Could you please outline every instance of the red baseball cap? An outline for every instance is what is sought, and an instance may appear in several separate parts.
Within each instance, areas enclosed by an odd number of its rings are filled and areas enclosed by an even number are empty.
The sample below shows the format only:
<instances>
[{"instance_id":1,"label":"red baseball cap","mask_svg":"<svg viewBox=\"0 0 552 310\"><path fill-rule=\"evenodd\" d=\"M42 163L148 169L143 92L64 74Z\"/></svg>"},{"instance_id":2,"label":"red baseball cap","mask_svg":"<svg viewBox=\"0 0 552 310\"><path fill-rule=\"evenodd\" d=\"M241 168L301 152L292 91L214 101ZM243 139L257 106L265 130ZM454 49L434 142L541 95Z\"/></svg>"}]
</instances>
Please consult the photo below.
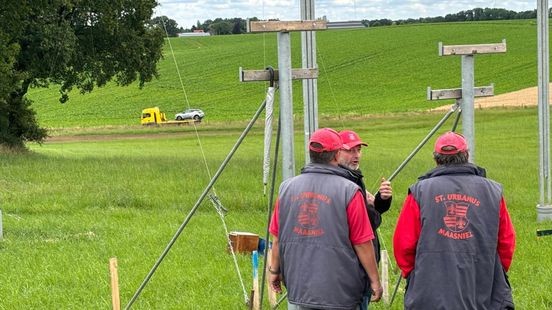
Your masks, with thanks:
<instances>
[{"instance_id":1,"label":"red baseball cap","mask_svg":"<svg viewBox=\"0 0 552 310\"><path fill-rule=\"evenodd\" d=\"M324 152L329 152L337 150L343 148L343 144L340 136L337 131L330 128L323 128L315 131L311 136L309 143L309 149L313 151L319 153ZM317 143L321 145L321 148L312 144Z\"/></svg>"},{"instance_id":2,"label":"red baseball cap","mask_svg":"<svg viewBox=\"0 0 552 310\"><path fill-rule=\"evenodd\" d=\"M469 149L466 141L464 137L460 134L453 132L449 131L442 135L437 139L435 143L435 147L434 151L439 154L450 155L456 154L460 152L465 152Z\"/></svg>"},{"instance_id":3,"label":"red baseball cap","mask_svg":"<svg viewBox=\"0 0 552 310\"><path fill-rule=\"evenodd\" d=\"M353 148L359 145L362 145L367 146L368 144L362 141L357 133L351 130L344 130L339 133L343 142L344 148L348 150Z\"/></svg>"}]
</instances>

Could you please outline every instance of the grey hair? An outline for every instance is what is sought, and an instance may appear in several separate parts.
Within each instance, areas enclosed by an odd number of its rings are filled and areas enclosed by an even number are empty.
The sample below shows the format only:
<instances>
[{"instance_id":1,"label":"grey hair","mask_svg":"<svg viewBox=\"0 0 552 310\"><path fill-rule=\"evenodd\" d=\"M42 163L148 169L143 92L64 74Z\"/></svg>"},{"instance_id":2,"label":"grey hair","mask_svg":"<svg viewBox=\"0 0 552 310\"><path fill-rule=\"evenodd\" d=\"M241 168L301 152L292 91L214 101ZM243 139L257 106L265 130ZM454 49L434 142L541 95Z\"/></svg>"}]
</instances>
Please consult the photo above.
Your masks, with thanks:
<instances>
[{"instance_id":1,"label":"grey hair","mask_svg":"<svg viewBox=\"0 0 552 310\"><path fill-rule=\"evenodd\" d=\"M329 164L337 154L338 150L334 151L327 152L325 151L321 152L317 152L310 150L309 153L310 157L310 161L313 163L322 164Z\"/></svg>"},{"instance_id":2,"label":"grey hair","mask_svg":"<svg viewBox=\"0 0 552 310\"><path fill-rule=\"evenodd\" d=\"M433 154L434 159L438 166L439 165L456 165L465 164L468 162L469 156L468 152L460 152L456 154L450 154L448 155L435 152Z\"/></svg>"}]
</instances>

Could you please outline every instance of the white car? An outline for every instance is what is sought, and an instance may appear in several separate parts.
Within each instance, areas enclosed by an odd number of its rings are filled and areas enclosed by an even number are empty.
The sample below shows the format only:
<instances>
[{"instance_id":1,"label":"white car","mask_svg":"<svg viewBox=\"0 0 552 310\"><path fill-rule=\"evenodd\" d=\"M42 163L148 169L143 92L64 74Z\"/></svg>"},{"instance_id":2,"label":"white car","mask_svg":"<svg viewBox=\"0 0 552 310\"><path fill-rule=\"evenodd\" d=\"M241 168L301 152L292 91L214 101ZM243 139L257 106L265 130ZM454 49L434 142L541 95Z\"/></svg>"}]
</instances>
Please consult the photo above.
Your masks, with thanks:
<instances>
[{"instance_id":1,"label":"white car","mask_svg":"<svg viewBox=\"0 0 552 310\"><path fill-rule=\"evenodd\" d=\"M176 120L181 120L192 119L198 121L202 119L205 115L203 111L199 109L188 109L184 111L176 114L175 117Z\"/></svg>"}]
</instances>

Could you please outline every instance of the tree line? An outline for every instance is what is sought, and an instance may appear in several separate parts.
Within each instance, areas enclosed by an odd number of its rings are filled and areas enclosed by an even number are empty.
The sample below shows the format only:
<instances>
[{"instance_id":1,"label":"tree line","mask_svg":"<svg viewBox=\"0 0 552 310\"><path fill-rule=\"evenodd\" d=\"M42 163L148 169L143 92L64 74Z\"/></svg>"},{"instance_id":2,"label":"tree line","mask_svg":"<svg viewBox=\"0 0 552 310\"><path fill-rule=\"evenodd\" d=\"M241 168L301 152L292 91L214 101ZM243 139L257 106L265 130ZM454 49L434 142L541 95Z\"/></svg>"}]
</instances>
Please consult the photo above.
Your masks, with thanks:
<instances>
[{"instance_id":1,"label":"tree line","mask_svg":"<svg viewBox=\"0 0 552 310\"><path fill-rule=\"evenodd\" d=\"M371 20L365 19L361 21L366 27L371 27L410 24L425 23L458 22L471 21L505 20L524 19L535 19L537 16L537 10L533 10L518 12L501 8L474 8L474 9L462 11L444 16L414 18L393 20L384 18ZM247 20L239 17L233 18L223 18L209 19L202 22L198 20L196 24L188 28L179 27L176 21L165 16L153 18L152 22L165 28L167 35L171 37L176 37L179 33L188 32L201 31L215 35L219 35L242 34L247 32L246 26ZM258 21L258 17L253 17L248 19L254 21Z\"/></svg>"},{"instance_id":2,"label":"tree line","mask_svg":"<svg viewBox=\"0 0 552 310\"><path fill-rule=\"evenodd\" d=\"M361 21L367 27L387 26L394 25L426 23L456 22L473 21L505 20L524 19L535 19L537 16L537 10L533 10L518 12L501 8L474 8L474 9L462 11L444 16L414 18L393 20L384 18L371 20L367 19ZM220 35L241 34L246 33L246 19L240 18L224 18L208 19L203 22L197 21L197 23L189 28L178 27L177 22L165 16L161 17L157 17L152 20L156 23L163 24L164 21L168 36L177 37L178 33L187 32L201 31L215 35ZM254 21L258 21L258 17L253 17L248 19ZM552 10L552 8L549 12L550 17Z\"/></svg>"},{"instance_id":3,"label":"tree line","mask_svg":"<svg viewBox=\"0 0 552 310\"><path fill-rule=\"evenodd\" d=\"M76 89L83 93L91 92L94 88L103 86L112 81L119 85L126 86L138 80L140 87L158 76L157 64L161 56L165 35L176 36L181 32L200 30L216 35L239 34L246 32L246 20L241 18L219 18L198 22L189 29L179 27L177 22L165 16L152 17L158 1L154 0L115 2L64 0L43 1L38 4L28 0L6 2L0 9L0 151L4 148L25 148L25 142L33 141L41 144L48 135L46 129L39 126L30 100L25 96L31 87L59 87L59 102L65 103L71 90ZM444 16L391 21L387 19L365 20L364 24L369 27L400 24L518 19L536 19L536 11L515 12L503 9L476 8ZM259 19L253 16L252 21Z\"/></svg>"},{"instance_id":4,"label":"tree line","mask_svg":"<svg viewBox=\"0 0 552 310\"><path fill-rule=\"evenodd\" d=\"M471 10L462 11L452 14L448 14L444 16L414 18L394 20L386 19L362 20L362 23L367 27L385 26L406 24L429 23L454 22L477 21L503 20L526 19L535 19L537 16L537 10L534 10L518 12L501 8L475 8ZM552 10L549 10L549 17L551 14Z\"/></svg>"}]
</instances>

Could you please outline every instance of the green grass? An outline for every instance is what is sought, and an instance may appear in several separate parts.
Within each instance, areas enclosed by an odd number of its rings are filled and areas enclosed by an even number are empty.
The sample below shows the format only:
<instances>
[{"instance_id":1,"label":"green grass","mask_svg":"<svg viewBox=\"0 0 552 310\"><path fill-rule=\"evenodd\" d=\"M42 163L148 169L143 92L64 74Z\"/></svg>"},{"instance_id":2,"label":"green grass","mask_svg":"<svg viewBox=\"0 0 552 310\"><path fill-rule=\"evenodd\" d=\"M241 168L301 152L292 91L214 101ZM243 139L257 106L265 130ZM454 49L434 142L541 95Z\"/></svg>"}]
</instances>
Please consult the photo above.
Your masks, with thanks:
<instances>
[{"instance_id":1,"label":"green grass","mask_svg":"<svg viewBox=\"0 0 552 310\"><path fill-rule=\"evenodd\" d=\"M536 85L537 26L534 20L429 24L382 27L351 30L330 30L317 32L318 65L320 72L318 83L319 110L321 116L351 116L406 111L418 111L445 104L441 101L427 102L426 91L428 85L434 89L461 87L461 60L458 56L438 57L438 41L446 45L465 44L498 43L506 38L508 50L505 54L475 55L475 86L485 86L495 82L495 93L499 94ZM239 83L237 69L262 69L268 66L278 67L276 34L269 33L227 36L172 38L164 53L165 57L159 64L160 79L152 81L139 91L136 85L124 88L109 85L84 96L74 91L66 104L58 104L59 93L56 88L31 90L29 97L35 101L34 106L41 124L48 128L138 124L141 109L158 105L170 118L188 106L200 108L206 112L205 122L243 119L249 116L264 98L266 83ZM292 33L292 60L294 69L301 67L300 34ZM297 117L302 114L301 83L296 80L293 84L294 107Z\"/></svg>"},{"instance_id":2,"label":"green grass","mask_svg":"<svg viewBox=\"0 0 552 310\"><path fill-rule=\"evenodd\" d=\"M210 179L203 161L201 144L210 174L214 174L242 131L238 126L228 126L220 132L206 124L199 133L199 142L189 127L180 127L164 134L118 136L113 139L83 137L79 140L46 142L43 146L31 145L32 152L24 155L3 154L0 163L0 206L3 212L4 240L0 242L0 273L3 277L0 293L0 309L70 309L74 308L107 309L111 305L108 260L117 256L122 305L128 302L189 212ZM517 247L510 273L516 305L521 309L551 309L552 298L545 287L552 276L550 249L552 237L536 238L535 229L551 228L550 222L536 223L536 205L538 198L538 150L536 109L476 110L477 162L487 168L490 177L504 184L505 195L517 234ZM135 309L244 309L244 298L231 257L226 251L225 231L218 216L209 202L204 201L134 305ZM258 124L241 146L215 186L216 192L226 208L230 210L225 219L228 229L266 234L267 202L261 181L262 153L262 127ZM438 113L415 113L410 112L375 116L353 121L347 126L356 129L369 144L364 154L362 165L368 188L374 190L380 176L389 176L443 115ZM430 142L393 181L394 197L392 208L384 217L381 233L385 245L392 257L391 239L397 217L408 186L433 165ZM250 256L240 254L238 261L247 291L251 288ZM320 125L344 129L341 120L323 120ZM298 170L303 158L302 147L296 147ZM391 265L390 288L395 284L397 272ZM402 297L400 292L392 309L401 309ZM300 146L302 139L298 130L295 142ZM387 309L382 303L373 309ZM449 120L443 130L452 126Z\"/></svg>"},{"instance_id":3,"label":"green grass","mask_svg":"<svg viewBox=\"0 0 552 310\"><path fill-rule=\"evenodd\" d=\"M108 261L112 257L118 257L122 305L127 303L177 230L236 141L246 121L264 98L265 83L239 83L237 76L238 68L261 69L269 65L277 67L276 34L252 34L244 35L170 39L182 80L182 88L168 44L159 67L161 77L140 90L135 86L122 88L110 85L85 96L73 91L69 102L59 105L57 89L33 89L29 94L41 125L47 127L52 138L41 146L30 144L30 154L1 153L0 165L0 208L3 213L4 240L0 242L0 309L105 309L111 307ZM475 82L478 87L495 83L496 95L536 85L536 21L519 21L418 25L318 32L317 37L319 73L318 88L320 126L356 129L369 144L361 163L369 190L376 190L378 180L391 174L443 115L420 112L448 102L428 102L425 98L428 85L435 89L460 87L460 57L438 57L437 45L497 43L506 38L508 53L475 56ZM549 253L552 237L536 238L535 230L552 228L550 222L536 223L536 205L538 201L538 124L536 108L476 110L476 161L488 169L488 176L502 183L517 234L517 248L510 274L518 309L552 309L552 297L547 293L552 257ZM225 231L210 202L204 200L134 306L138 309L244 309L244 298L231 257L226 251ZM257 123L214 187L224 206L230 210L225 219L228 229L266 234L268 198L262 194L262 122ZM393 181L394 195L393 207L384 217L381 233L385 246L391 252L391 236L408 186L432 166L430 144L422 149ZM176 127L140 127L138 118L143 107L158 106L170 117L189 105L205 110L207 117L201 125ZM301 83L294 84L297 171L303 160ZM237 260L248 291L251 287L250 256L240 255ZM300 67L300 34L292 34L293 67ZM390 287L396 282L397 270L392 265ZM401 309L402 297L400 293L392 309ZM386 309L382 303L370 308Z\"/></svg>"}]
</instances>

